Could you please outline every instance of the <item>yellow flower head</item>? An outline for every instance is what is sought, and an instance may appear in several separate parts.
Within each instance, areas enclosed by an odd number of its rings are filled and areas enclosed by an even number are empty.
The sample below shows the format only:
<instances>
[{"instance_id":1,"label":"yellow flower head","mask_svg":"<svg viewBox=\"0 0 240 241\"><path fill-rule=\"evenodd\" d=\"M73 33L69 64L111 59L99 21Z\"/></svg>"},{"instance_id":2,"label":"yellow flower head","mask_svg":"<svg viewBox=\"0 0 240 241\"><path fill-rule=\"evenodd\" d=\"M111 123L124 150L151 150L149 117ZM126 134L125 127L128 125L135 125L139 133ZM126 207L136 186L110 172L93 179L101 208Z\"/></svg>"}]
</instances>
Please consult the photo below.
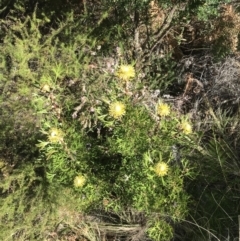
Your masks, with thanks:
<instances>
[{"instance_id":1,"label":"yellow flower head","mask_svg":"<svg viewBox=\"0 0 240 241\"><path fill-rule=\"evenodd\" d=\"M128 80L135 77L135 71L133 67L134 66L128 65L121 65L117 71L116 74L116 76L125 81L129 81Z\"/></svg>"},{"instance_id":2,"label":"yellow flower head","mask_svg":"<svg viewBox=\"0 0 240 241\"><path fill-rule=\"evenodd\" d=\"M50 88L52 88L47 84L46 83L42 85L41 90L43 92L50 92Z\"/></svg>"},{"instance_id":3,"label":"yellow flower head","mask_svg":"<svg viewBox=\"0 0 240 241\"><path fill-rule=\"evenodd\" d=\"M192 127L190 123L186 121L185 121L181 123L180 127L183 133L186 134L191 134L192 132Z\"/></svg>"},{"instance_id":4,"label":"yellow flower head","mask_svg":"<svg viewBox=\"0 0 240 241\"><path fill-rule=\"evenodd\" d=\"M124 115L126 111L125 112L126 107L123 103L119 102L115 102L111 104L110 103L109 112L110 116L111 116L116 119L120 118Z\"/></svg>"},{"instance_id":5,"label":"yellow flower head","mask_svg":"<svg viewBox=\"0 0 240 241\"><path fill-rule=\"evenodd\" d=\"M63 136L64 136L63 132L59 129L56 128L52 128L49 133L48 138L51 143L61 143L63 140Z\"/></svg>"},{"instance_id":6,"label":"yellow flower head","mask_svg":"<svg viewBox=\"0 0 240 241\"><path fill-rule=\"evenodd\" d=\"M154 170L157 175L161 177L166 175L168 171L169 167L168 166L165 162L158 162L155 166Z\"/></svg>"},{"instance_id":7,"label":"yellow flower head","mask_svg":"<svg viewBox=\"0 0 240 241\"><path fill-rule=\"evenodd\" d=\"M86 178L82 175L79 175L75 177L74 181L74 185L76 188L80 188L83 187L86 182Z\"/></svg>"},{"instance_id":8,"label":"yellow flower head","mask_svg":"<svg viewBox=\"0 0 240 241\"><path fill-rule=\"evenodd\" d=\"M159 103L157 106L157 114L161 116L168 116L170 113L170 106L167 104L163 103Z\"/></svg>"},{"instance_id":9,"label":"yellow flower head","mask_svg":"<svg viewBox=\"0 0 240 241\"><path fill-rule=\"evenodd\" d=\"M104 198L102 202L104 207L109 206L107 205L111 202L106 198Z\"/></svg>"}]
</instances>

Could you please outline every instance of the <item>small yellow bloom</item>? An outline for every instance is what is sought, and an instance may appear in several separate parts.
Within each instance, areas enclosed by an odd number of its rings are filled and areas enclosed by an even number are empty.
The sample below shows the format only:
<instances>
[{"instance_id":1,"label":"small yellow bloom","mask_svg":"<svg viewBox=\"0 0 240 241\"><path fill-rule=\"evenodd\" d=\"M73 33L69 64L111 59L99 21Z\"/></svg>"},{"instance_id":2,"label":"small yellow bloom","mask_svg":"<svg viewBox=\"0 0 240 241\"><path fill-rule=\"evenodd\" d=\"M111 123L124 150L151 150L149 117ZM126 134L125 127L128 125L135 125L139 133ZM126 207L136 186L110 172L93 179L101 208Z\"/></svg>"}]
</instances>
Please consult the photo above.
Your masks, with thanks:
<instances>
[{"instance_id":1,"label":"small yellow bloom","mask_svg":"<svg viewBox=\"0 0 240 241\"><path fill-rule=\"evenodd\" d=\"M64 135L62 131L61 130L56 128L52 128L49 133L49 134L48 138L51 143L59 143L63 141L63 135Z\"/></svg>"},{"instance_id":2,"label":"small yellow bloom","mask_svg":"<svg viewBox=\"0 0 240 241\"><path fill-rule=\"evenodd\" d=\"M44 84L44 86L43 84L41 88L42 92L50 92L50 86L47 84Z\"/></svg>"},{"instance_id":3,"label":"small yellow bloom","mask_svg":"<svg viewBox=\"0 0 240 241\"><path fill-rule=\"evenodd\" d=\"M111 202L106 198L104 198L102 202L104 207L109 206L107 205Z\"/></svg>"},{"instance_id":4,"label":"small yellow bloom","mask_svg":"<svg viewBox=\"0 0 240 241\"><path fill-rule=\"evenodd\" d=\"M134 66L128 65L121 65L117 71L116 74L116 76L125 81L129 81L128 80L135 77L135 71L133 67Z\"/></svg>"},{"instance_id":5,"label":"small yellow bloom","mask_svg":"<svg viewBox=\"0 0 240 241\"><path fill-rule=\"evenodd\" d=\"M109 112L110 116L111 116L116 119L120 118L124 115L126 111L125 112L126 107L123 103L119 102L115 102L111 104L110 103Z\"/></svg>"},{"instance_id":6,"label":"small yellow bloom","mask_svg":"<svg viewBox=\"0 0 240 241\"><path fill-rule=\"evenodd\" d=\"M191 124L186 121L185 121L181 123L180 127L183 133L186 134L191 134L192 132L192 128Z\"/></svg>"},{"instance_id":7,"label":"small yellow bloom","mask_svg":"<svg viewBox=\"0 0 240 241\"><path fill-rule=\"evenodd\" d=\"M167 104L163 103L159 103L157 106L157 114L161 116L168 116L170 113L170 106Z\"/></svg>"},{"instance_id":8,"label":"small yellow bloom","mask_svg":"<svg viewBox=\"0 0 240 241\"><path fill-rule=\"evenodd\" d=\"M76 188L80 188L83 187L86 182L86 178L82 175L79 175L75 177L74 181L74 185Z\"/></svg>"},{"instance_id":9,"label":"small yellow bloom","mask_svg":"<svg viewBox=\"0 0 240 241\"><path fill-rule=\"evenodd\" d=\"M168 166L165 162L158 162L155 166L154 170L157 175L161 177L166 175L168 171L169 167Z\"/></svg>"}]
</instances>

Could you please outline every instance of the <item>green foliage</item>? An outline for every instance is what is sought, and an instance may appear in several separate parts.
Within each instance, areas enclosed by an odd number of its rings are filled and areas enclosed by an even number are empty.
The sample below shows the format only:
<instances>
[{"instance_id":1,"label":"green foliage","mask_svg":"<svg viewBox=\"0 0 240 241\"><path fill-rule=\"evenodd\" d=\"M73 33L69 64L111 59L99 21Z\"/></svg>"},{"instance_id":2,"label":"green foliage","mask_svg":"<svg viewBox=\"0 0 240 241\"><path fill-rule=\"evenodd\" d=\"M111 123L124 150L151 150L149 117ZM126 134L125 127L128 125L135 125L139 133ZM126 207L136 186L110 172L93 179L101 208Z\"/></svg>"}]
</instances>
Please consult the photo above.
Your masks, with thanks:
<instances>
[{"instance_id":1,"label":"green foliage","mask_svg":"<svg viewBox=\"0 0 240 241\"><path fill-rule=\"evenodd\" d=\"M170 240L173 238L173 231L171 226L164 221L160 219L160 220L156 218L156 220L152 221L151 225L150 223L150 228L148 230L148 234L151 239L156 240L161 240L165 241Z\"/></svg>"},{"instance_id":2,"label":"green foliage","mask_svg":"<svg viewBox=\"0 0 240 241\"><path fill-rule=\"evenodd\" d=\"M1 221L1 232L0 236L2 240L24 240L24 237L34 239L36 235L44 231L45 227L52 222L51 219L52 214L49 212L54 204L54 200L51 196L51 192L47 193L45 183L41 176L37 176L34 165L23 164L18 170L12 170L11 173L6 173L6 170L1 169L1 171L5 176L3 179L1 176L1 213L0 217Z\"/></svg>"},{"instance_id":3,"label":"green foliage","mask_svg":"<svg viewBox=\"0 0 240 241\"><path fill-rule=\"evenodd\" d=\"M202 155L195 155L195 160L198 164L199 174L197 178L191 183L189 191L196 200L194 205L195 209L192 216L193 222L202 227L203 229L196 228L195 235L201 239L206 238L210 235L215 235L221 239L227 236L233 239L237 237L237 213L239 209L239 203L237 191L239 188L236 178L239 174L238 151L237 144L239 141L239 137L236 131L231 128L238 126L239 121L237 116L232 117L226 116L226 113L218 111L215 116L214 124L211 125L211 132L208 132L206 139L203 139L202 145L205 151ZM194 228L191 224L190 228Z\"/></svg>"},{"instance_id":4,"label":"green foliage","mask_svg":"<svg viewBox=\"0 0 240 241\"><path fill-rule=\"evenodd\" d=\"M206 21L212 18L214 18L219 15L219 9L221 5L229 3L231 1L227 0L222 1L216 0L207 0L205 1L201 1L201 3L198 7L197 11L198 17L199 20L203 20ZM202 3L203 2L205 3Z\"/></svg>"},{"instance_id":5,"label":"green foliage","mask_svg":"<svg viewBox=\"0 0 240 241\"><path fill-rule=\"evenodd\" d=\"M173 239L175 225L188 217L189 209L198 195L194 192L200 190L201 196L196 213L204 214L207 218L207 223L201 223L205 229L212 229L220 217L227 213L232 214L232 206L236 207L235 201L231 201L227 194L235 195L234 186L238 184L230 178L238 166L237 154L230 139L226 139L223 132L217 132L211 135L207 143L201 143L201 137L193 131L191 117L173 104L168 104L156 93L160 92L161 96L170 92L170 85L174 86L177 79L175 70L177 65L173 57L182 40L182 32L175 31L172 25L177 22L182 14L187 13L187 17L180 23L187 22L197 11L199 19L206 21L217 13L212 7L219 2L214 1L206 2L201 1L181 2L181 8L177 9L168 1L158 1L160 12L167 11L172 14L160 27L154 28L147 16L150 6L150 1L104 1L101 6L96 2L84 3L71 11L67 9L78 5L73 1L65 11L63 6L58 9L53 6L54 11L47 10L47 5L36 5L34 10L15 0L15 10L11 10L12 6L0 7L11 15L1 20L0 97L1 116L0 125L0 214L1 228L0 240L46 240L59 223L67 222L60 211L89 214L96 210L117 218L117 224L124 223L128 225L142 224L136 217L144 216L144 238L159 241ZM124 65L127 70L130 65L134 72L120 75L117 70ZM162 46L171 42L175 44L159 57ZM73 222L70 229L74 233L81 225ZM221 127L215 117L216 131ZM210 200L209 209L205 208L206 200ZM123 216L127 213L136 213L135 217L131 216ZM223 195L220 189L230 187ZM159 110L159 106L166 103L164 110ZM227 128L228 122L220 122ZM113 109L115 103L121 104ZM220 223L218 231L223 227Z\"/></svg>"}]
</instances>

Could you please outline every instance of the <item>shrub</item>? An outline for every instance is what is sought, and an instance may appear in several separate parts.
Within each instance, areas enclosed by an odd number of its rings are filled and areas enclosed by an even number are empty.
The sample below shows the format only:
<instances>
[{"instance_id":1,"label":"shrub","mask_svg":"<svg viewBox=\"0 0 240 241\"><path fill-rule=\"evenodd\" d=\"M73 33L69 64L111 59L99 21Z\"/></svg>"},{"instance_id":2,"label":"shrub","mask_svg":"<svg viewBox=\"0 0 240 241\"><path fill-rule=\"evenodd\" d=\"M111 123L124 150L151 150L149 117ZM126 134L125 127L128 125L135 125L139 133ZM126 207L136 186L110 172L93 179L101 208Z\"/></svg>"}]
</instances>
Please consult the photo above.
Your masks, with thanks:
<instances>
[{"instance_id":1,"label":"shrub","mask_svg":"<svg viewBox=\"0 0 240 241\"><path fill-rule=\"evenodd\" d=\"M93 229L86 220L75 219L77 213L93 214L98 217L105 215L96 221L101 234L112 235L113 230L117 233L117 225L123 226L126 236L139 237L154 240L169 240L173 238L175 225L187 217L189 210L190 197L186 190L188 182L196 176L198 164L190 160L193 151L201 149L191 116L184 113L183 108L175 106L162 96L169 92L169 86L174 85L177 79L175 72L176 65L174 56L182 40L182 35L172 27L182 13L187 11L186 4L181 3L179 9L165 1L161 5L144 2L133 4L128 1L118 1L106 4L98 10L96 15L86 14L93 11L84 4L82 16L75 22L76 12L65 12L59 21L50 19L35 8L32 15L28 15L18 4L18 11L1 21L1 37L0 82L1 98L0 144L1 204L0 210L1 228L0 238L12 240L40 240L51 238L54 228L58 228L55 233L74 234L80 236L97 235L88 230ZM145 13L157 8L166 21L154 25L155 14L145 20ZM170 47L160 56L162 46L171 43ZM189 6L192 10L202 5L197 1L195 6ZM64 211L70 214L72 218L67 219ZM111 226L108 222L113 222L115 229ZM130 29L135 29L130 37Z\"/></svg>"}]
</instances>

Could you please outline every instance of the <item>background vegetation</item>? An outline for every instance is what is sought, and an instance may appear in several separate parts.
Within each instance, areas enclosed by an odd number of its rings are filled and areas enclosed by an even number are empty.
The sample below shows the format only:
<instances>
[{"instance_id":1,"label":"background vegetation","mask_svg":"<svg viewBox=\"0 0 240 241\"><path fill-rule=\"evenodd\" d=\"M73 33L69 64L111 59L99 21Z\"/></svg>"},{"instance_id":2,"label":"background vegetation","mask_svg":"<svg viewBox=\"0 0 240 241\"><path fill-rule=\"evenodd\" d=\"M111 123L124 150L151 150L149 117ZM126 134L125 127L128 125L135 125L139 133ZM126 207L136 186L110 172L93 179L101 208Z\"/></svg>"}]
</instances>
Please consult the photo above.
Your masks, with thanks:
<instances>
[{"instance_id":1,"label":"background vegetation","mask_svg":"<svg viewBox=\"0 0 240 241\"><path fill-rule=\"evenodd\" d=\"M197 1L146 1L142 0L128 1L123 0L107 1L42 0L38 1L3 0L0 4L0 181L0 240L90 240L147 240L151 241L210 240L239 240L239 178L240 174L239 151L239 42L240 15L238 2L213 0Z\"/></svg>"}]
</instances>

